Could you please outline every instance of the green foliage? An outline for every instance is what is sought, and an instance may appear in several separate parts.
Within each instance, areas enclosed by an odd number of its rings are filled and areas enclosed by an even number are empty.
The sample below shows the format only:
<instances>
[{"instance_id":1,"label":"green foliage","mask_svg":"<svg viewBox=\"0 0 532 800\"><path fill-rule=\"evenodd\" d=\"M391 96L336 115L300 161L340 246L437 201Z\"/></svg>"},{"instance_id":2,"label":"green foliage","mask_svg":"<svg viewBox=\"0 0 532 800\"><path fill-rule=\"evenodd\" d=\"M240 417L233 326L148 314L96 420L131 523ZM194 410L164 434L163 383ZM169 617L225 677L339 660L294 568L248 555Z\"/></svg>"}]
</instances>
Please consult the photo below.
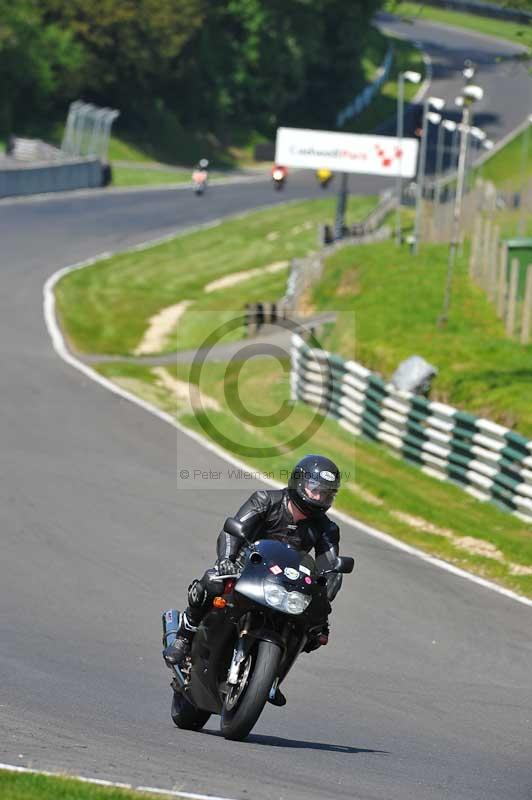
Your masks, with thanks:
<instances>
[{"instance_id":1,"label":"green foliage","mask_svg":"<svg viewBox=\"0 0 532 800\"><path fill-rule=\"evenodd\" d=\"M337 113L364 84L363 58L371 19L383 1L357 0L292 0L199 0L20 0L15 4L0 0L0 65L4 74L4 118L17 99L17 111L27 103L26 88L64 105L79 93L87 100L119 108L130 132L142 143L160 132L167 141L186 130L205 135L197 141L197 150L213 150L228 143L244 145L244 131L270 137L278 123L333 127Z\"/></svg>"},{"instance_id":2,"label":"green foliage","mask_svg":"<svg viewBox=\"0 0 532 800\"><path fill-rule=\"evenodd\" d=\"M49 118L51 109L61 104L79 89L79 71L83 63L83 50L80 44L74 41L74 33L54 24L44 24L43 9L39 0L17 0L16 4L7 0L0 0L0 133L9 134L24 128L40 115Z\"/></svg>"},{"instance_id":3,"label":"green foliage","mask_svg":"<svg viewBox=\"0 0 532 800\"><path fill-rule=\"evenodd\" d=\"M142 106L146 100L163 93L171 81L184 45L203 20L199 0L40 0L47 22L69 31L82 46L87 55L83 78L85 91L102 104L110 104L120 108L124 106L124 99L142 118Z\"/></svg>"}]
</instances>

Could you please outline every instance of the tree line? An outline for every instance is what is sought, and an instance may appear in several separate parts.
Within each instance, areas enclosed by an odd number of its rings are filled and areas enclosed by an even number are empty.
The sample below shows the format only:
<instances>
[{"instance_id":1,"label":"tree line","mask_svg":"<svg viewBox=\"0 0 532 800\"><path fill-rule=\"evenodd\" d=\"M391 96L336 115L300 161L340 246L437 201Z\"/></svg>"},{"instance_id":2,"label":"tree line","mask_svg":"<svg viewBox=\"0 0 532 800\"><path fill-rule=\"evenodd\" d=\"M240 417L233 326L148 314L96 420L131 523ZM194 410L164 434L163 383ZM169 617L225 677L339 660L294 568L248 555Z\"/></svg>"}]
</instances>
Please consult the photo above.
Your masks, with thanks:
<instances>
[{"instance_id":1,"label":"tree line","mask_svg":"<svg viewBox=\"0 0 532 800\"><path fill-rule=\"evenodd\" d=\"M0 135L26 132L42 120L64 119L68 103L78 97L91 102L118 108L131 129L153 124L158 115L171 114L184 129L210 133L225 143L238 131L249 129L269 137L278 124L294 124L312 127L333 127L337 111L355 95L363 83L362 62L364 43L373 15L383 3L377 0L180 0L0 0Z\"/></svg>"}]
</instances>

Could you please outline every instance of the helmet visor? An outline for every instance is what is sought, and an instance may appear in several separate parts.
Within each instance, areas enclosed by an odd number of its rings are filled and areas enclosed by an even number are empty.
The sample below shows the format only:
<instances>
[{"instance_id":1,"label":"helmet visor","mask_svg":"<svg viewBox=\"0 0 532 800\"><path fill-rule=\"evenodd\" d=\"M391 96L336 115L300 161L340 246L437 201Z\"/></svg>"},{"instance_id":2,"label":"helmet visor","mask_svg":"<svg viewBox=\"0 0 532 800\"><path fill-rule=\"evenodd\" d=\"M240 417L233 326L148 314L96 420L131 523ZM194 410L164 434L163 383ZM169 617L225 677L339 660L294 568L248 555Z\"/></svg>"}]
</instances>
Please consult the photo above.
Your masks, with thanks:
<instances>
[{"instance_id":1,"label":"helmet visor","mask_svg":"<svg viewBox=\"0 0 532 800\"><path fill-rule=\"evenodd\" d=\"M325 486L319 481L312 479L307 479L302 487L305 495L311 503L321 507L329 507L333 502L338 489L330 486Z\"/></svg>"}]
</instances>

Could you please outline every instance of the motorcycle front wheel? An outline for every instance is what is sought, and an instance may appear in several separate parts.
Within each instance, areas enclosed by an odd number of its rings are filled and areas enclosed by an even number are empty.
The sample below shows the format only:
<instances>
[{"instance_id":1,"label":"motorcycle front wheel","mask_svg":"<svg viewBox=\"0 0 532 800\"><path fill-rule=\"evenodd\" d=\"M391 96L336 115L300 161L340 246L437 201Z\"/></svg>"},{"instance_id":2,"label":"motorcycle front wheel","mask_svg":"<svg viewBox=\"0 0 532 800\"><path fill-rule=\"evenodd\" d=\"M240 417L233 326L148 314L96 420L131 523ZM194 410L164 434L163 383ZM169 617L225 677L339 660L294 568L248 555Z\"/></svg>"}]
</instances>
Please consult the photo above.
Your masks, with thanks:
<instances>
[{"instance_id":1,"label":"motorcycle front wheel","mask_svg":"<svg viewBox=\"0 0 532 800\"><path fill-rule=\"evenodd\" d=\"M173 692L171 715L173 722L179 729L199 731L206 723L211 715L209 712L203 711L196 708L192 705L184 695L179 692Z\"/></svg>"},{"instance_id":2,"label":"motorcycle front wheel","mask_svg":"<svg viewBox=\"0 0 532 800\"><path fill-rule=\"evenodd\" d=\"M246 676L247 683L240 693L237 703L229 709L225 701L221 717L221 732L226 739L235 740L241 740L247 737L258 719L268 698L269 692L278 673L278 667L281 655L281 651L278 645L267 641L259 641L251 654L252 661L251 668Z\"/></svg>"}]
</instances>

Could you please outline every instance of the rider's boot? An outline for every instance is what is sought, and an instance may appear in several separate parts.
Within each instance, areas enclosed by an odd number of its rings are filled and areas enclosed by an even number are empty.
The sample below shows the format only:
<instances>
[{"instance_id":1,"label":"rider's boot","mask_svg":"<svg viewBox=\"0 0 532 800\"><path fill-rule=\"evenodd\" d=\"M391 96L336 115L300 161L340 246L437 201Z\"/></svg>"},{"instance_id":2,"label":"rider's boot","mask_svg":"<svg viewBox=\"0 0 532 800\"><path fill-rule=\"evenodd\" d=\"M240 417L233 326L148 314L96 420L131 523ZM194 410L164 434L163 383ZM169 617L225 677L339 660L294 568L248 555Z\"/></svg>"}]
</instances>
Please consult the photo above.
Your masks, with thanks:
<instances>
[{"instance_id":1,"label":"rider's boot","mask_svg":"<svg viewBox=\"0 0 532 800\"><path fill-rule=\"evenodd\" d=\"M286 705L287 701L285 696L278 687L277 687L273 696L268 698L268 700L272 705L280 707Z\"/></svg>"},{"instance_id":2,"label":"rider's boot","mask_svg":"<svg viewBox=\"0 0 532 800\"><path fill-rule=\"evenodd\" d=\"M286 705L287 700L284 694L280 690L277 683L277 678L270 690L268 700L272 705L280 707Z\"/></svg>"},{"instance_id":3,"label":"rider's boot","mask_svg":"<svg viewBox=\"0 0 532 800\"><path fill-rule=\"evenodd\" d=\"M194 635L197 630L197 626L194 626L185 611L181 616L179 628L175 640L167 647L163 651L163 656L168 665L181 665L184 660L190 653L192 640Z\"/></svg>"}]
</instances>

